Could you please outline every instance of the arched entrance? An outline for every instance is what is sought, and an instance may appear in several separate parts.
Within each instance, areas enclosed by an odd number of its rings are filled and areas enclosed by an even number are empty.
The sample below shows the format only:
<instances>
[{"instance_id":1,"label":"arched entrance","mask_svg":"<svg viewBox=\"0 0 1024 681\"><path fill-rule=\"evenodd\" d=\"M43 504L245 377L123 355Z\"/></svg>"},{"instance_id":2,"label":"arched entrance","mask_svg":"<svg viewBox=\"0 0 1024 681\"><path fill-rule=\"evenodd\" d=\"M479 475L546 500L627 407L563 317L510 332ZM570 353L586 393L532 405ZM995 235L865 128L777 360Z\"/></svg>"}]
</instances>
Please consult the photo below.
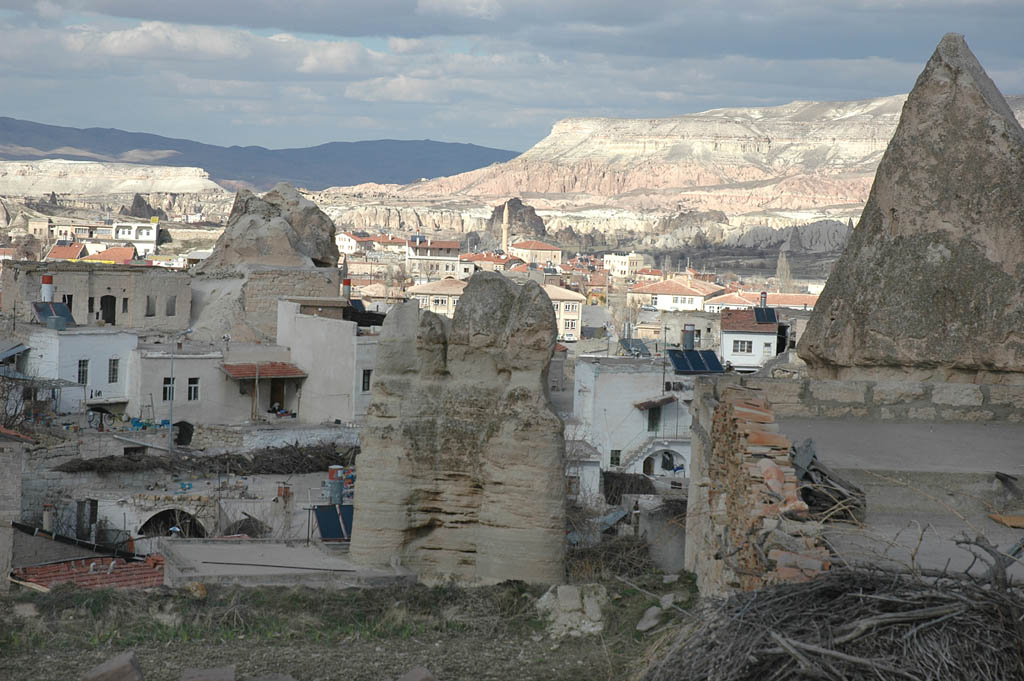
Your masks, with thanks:
<instances>
[{"instance_id":1,"label":"arched entrance","mask_svg":"<svg viewBox=\"0 0 1024 681\"><path fill-rule=\"evenodd\" d=\"M643 463L643 471L645 475L686 475L685 464L681 456L669 450L662 450L652 454L645 459Z\"/></svg>"},{"instance_id":2,"label":"arched entrance","mask_svg":"<svg viewBox=\"0 0 1024 681\"><path fill-rule=\"evenodd\" d=\"M139 534L148 537L170 536L170 528L177 527L181 529L180 536L186 538L205 538L207 534L206 530L195 516L181 509L174 508L162 511L149 518L139 529Z\"/></svg>"},{"instance_id":3,"label":"arched entrance","mask_svg":"<svg viewBox=\"0 0 1024 681\"><path fill-rule=\"evenodd\" d=\"M176 431L175 440L175 444L179 446L187 446L191 443L194 433L194 426L190 423L186 421L179 421L174 424Z\"/></svg>"}]
</instances>

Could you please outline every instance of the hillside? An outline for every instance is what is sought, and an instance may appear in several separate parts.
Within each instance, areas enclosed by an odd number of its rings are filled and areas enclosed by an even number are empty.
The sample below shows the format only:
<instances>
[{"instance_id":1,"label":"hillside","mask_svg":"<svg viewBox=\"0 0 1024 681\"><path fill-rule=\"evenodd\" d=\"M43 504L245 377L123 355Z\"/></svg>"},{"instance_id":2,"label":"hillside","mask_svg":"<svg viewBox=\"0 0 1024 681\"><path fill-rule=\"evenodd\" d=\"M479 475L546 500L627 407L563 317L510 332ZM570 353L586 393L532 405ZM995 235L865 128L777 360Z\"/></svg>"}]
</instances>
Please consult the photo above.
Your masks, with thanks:
<instances>
[{"instance_id":1,"label":"hillside","mask_svg":"<svg viewBox=\"0 0 1024 681\"><path fill-rule=\"evenodd\" d=\"M280 180L311 189L371 182L406 184L427 177L454 175L513 158L518 152L490 148L469 144L446 143L428 140L382 140L351 142L333 142L313 147L289 149L267 149L259 146L225 147L143 133L101 128L78 129L0 117L0 159L30 161L49 159L135 163L202 168L217 182L231 188L242 184L265 190Z\"/></svg>"}]
</instances>

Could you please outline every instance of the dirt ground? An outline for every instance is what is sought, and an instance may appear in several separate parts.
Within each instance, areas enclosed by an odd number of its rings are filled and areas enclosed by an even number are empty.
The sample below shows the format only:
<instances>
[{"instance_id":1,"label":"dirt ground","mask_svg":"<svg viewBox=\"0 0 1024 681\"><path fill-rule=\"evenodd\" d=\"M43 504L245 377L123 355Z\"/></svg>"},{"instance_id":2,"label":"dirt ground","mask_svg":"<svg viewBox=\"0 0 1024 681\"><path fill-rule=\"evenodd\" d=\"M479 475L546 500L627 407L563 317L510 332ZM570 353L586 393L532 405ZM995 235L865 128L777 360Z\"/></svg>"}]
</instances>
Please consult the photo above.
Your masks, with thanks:
<instances>
[{"instance_id":1,"label":"dirt ground","mask_svg":"<svg viewBox=\"0 0 1024 681\"><path fill-rule=\"evenodd\" d=\"M614 578L604 582L610 597L604 611L605 627L602 634L553 639L535 604L546 588L515 582L480 588L404 586L370 590L323 591L306 588L211 588L204 598L164 588L147 592L91 591L60 587L47 594L17 589L0 600L0 679L7 681L73 681L97 664L134 648L147 681L179 681L183 669L236 665L239 680L273 673L288 674L300 681L382 681L399 677L417 664L427 667L440 681L499 680L627 679L638 671L648 646L681 620L678 613L669 614L662 625L643 635L635 626L654 598ZM671 591L693 593L692 580L685 576L674 585L665 585L660 574L650 573L629 578L636 587L655 594Z\"/></svg>"}]
</instances>

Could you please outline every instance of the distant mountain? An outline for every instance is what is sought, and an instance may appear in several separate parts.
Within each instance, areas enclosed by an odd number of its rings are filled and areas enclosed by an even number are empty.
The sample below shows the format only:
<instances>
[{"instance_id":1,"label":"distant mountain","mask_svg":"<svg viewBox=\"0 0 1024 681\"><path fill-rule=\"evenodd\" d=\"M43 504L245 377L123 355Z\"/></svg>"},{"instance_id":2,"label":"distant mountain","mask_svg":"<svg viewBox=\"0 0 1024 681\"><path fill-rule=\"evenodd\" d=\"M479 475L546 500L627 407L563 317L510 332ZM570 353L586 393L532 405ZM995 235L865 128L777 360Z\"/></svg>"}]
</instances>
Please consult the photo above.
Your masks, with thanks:
<instances>
[{"instance_id":1,"label":"distant mountain","mask_svg":"<svg viewBox=\"0 0 1024 681\"><path fill-rule=\"evenodd\" d=\"M407 184L420 179L458 174L515 158L518 152L458 143L447 143L428 140L383 140L329 143L313 147L292 149L268 149L261 147L225 147L143 133L101 128L78 129L0 117L0 159L17 160L64 159L201 167L216 181L232 189L242 183L265 189L280 181L315 190L333 186L375 182L385 184Z\"/></svg>"}]
</instances>

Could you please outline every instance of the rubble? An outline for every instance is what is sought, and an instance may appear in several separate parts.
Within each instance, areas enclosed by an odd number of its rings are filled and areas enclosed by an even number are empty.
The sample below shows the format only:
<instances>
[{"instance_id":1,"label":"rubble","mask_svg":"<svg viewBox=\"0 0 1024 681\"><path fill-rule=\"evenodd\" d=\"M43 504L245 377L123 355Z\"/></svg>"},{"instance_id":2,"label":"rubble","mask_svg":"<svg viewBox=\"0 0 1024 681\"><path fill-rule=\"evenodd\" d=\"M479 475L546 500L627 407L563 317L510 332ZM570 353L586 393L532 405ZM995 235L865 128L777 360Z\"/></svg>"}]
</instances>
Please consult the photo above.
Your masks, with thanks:
<instances>
[{"instance_id":1,"label":"rubble","mask_svg":"<svg viewBox=\"0 0 1024 681\"><path fill-rule=\"evenodd\" d=\"M608 602L608 596L605 587L600 584L586 584L582 585L553 585L537 602L537 609L548 618L548 632L552 637L575 636L601 633L604 629L604 621L602 609Z\"/></svg>"},{"instance_id":2,"label":"rubble","mask_svg":"<svg viewBox=\"0 0 1024 681\"><path fill-rule=\"evenodd\" d=\"M813 378L1024 384L1024 341L1019 334L1021 310L1024 304L1024 241L1021 237L1021 216L1024 212L1024 131L1008 104L959 35L947 34L940 42L905 102L900 122L880 164L863 214L823 291L797 348Z\"/></svg>"},{"instance_id":3,"label":"rubble","mask_svg":"<svg viewBox=\"0 0 1024 681\"><path fill-rule=\"evenodd\" d=\"M540 286L531 281L520 287L498 273L478 272L471 278L452 320L419 309L416 300L394 308L388 315L382 330L371 405L361 437L360 478L355 498L355 519L350 558L363 564L385 566L397 561L428 580L450 578L471 583L491 583L509 579L554 584L564 579L565 498L563 425L553 409L546 391L548 366L555 346L555 318L551 302Z\"/></svg>"},{"instance_id":4,"label":"rubble","mask_svg":"<svg viewBox=\"0 0 1024 681\"><path fill-rule=\"evenodd\" d=\"M82 681L144 681L141 669L134 651L128 651L94 667L82 677Z\"/></svg>"}]
</instances>

